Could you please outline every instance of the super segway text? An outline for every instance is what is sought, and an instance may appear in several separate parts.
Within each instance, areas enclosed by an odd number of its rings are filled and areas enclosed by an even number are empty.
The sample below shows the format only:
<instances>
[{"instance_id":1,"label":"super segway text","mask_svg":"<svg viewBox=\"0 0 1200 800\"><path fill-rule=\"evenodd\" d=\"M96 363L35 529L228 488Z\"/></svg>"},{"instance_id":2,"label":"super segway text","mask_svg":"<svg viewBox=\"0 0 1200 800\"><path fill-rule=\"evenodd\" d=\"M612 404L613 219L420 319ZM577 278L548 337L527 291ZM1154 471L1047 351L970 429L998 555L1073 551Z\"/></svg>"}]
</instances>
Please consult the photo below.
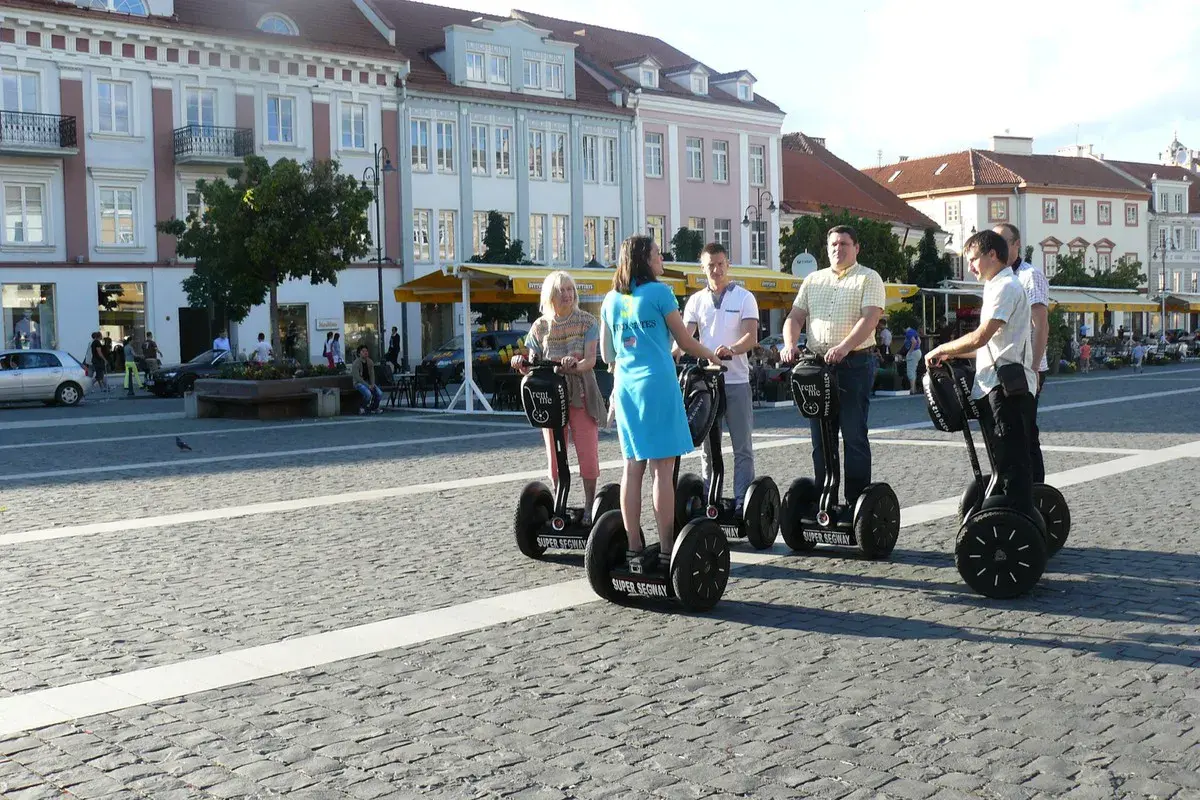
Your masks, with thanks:
<instances>
[{"instance_id":1,"label":"super segway text","mask_svg":"<svg viewBox=\"0 0 1200 800\"><path fill-rule=\"evenodd\" d=\"M666 586L661 584L653 583L642 583L624 579L614 578L612 584L614 589L627 594L640 596L665 598L669 597Z\"/></svg>"},{"instance_id":2,"label":"super segway text","mask_svg":"<svg viewBox=\"0 0 1200 800\"><path fill-rule=\"evenodd\" d=\"M568 537L538 536L536 540L539 547L551 549L574 550L582 550L586 549L586 538L576 537Z\"/></svg>"}]
</instances>

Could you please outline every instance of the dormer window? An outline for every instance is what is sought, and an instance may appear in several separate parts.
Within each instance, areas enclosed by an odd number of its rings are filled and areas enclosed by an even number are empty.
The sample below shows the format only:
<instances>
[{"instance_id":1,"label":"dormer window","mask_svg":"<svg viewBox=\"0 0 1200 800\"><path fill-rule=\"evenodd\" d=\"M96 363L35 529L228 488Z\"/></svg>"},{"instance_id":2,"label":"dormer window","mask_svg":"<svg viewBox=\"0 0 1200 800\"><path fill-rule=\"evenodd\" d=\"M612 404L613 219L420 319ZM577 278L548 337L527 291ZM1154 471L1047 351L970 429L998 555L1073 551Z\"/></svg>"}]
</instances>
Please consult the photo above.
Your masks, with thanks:
<instances>
[{"instance_id":1,"label":"dormer window","mask_svg":"<svg viewBox=\"0 0 1200 800\"><path fill-rule=\"evenodd\" d=\"M466 64L467 80L474 82L486 82L485 63L485 57L484 53L475 51L466 51Z\"/></svg>"},{"instance_id":2,"label":"dormer window","mask_svg":"<svg viewBox=\"0 0 1200 800\"><path fill-rule=\"evenodd\" d=\"M640 72L641 76L640 82L643 87L652 88L658 88L658 70L643 67Z\"/></svg>"},{"instance_id":3,"label":"dormer window","mask_svg":"<svg viewBox=\"0 0 1200 800\"><path fill-rule=\"evenodd\" d=\"M742 101L748 102L753 100L753 90L750 84L742 82L738 84L737 93L738 99Z\"/></svg>"},{"instance_id":4,"label":"dormer window","mask_svg":"<svg viewBox=\"0 0 1200 800\"><path fill-rule=\"evenodd\" d=\"M103 10L142 16L148 16L148 11L143 0L91 0L89 7L96 10Z\"/></svg>"},{"instance_id":5,"label":"dormer window","mask_svg":"<svg viewBox=\"0 0 1200 800\"><path fill-rule=\"evenodd\" d=\"M260 31L273 34L288 36L299 36L298 28L293 21L281 14L272 13L263 16L258 22L257 27Z\"/></svg>"},{"instance_id":6,"label":"dormer window","mask_svg":"<svg viewBox=\"0 0 1200 800\"><path fill-rule=\"evenodd\" d=\"M707 95L708 89L708 82L706 77L702 75L692 75L691 80L691 89L694 94L701 95Z\"/></svg>"}]
</instances>

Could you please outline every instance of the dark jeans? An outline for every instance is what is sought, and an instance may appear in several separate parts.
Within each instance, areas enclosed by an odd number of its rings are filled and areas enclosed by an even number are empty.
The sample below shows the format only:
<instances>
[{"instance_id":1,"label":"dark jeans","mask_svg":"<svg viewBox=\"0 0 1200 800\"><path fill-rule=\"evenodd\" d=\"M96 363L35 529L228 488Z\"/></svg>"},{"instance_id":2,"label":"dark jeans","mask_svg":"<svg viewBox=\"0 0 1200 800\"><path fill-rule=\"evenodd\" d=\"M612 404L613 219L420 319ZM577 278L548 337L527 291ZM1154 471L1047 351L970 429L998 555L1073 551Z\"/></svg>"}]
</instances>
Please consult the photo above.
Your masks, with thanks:
<instances>
[{"instance_id":1,"label":"dark jeans","mask_svg":"<svg viewBox=\"0 0 1200 800\"><path fill-rule=\"evenodd\" d=\"M1032 479L1034 483L1043 483L1045 479L1045 466L1040 444L1040 432L1037 422L1037 413L1040 400L1040 393L1045 381L1047 373L1042 372L1038 374L1038 392L1033 401L1033 414L1030 420L1029 433L1030 458Z\"/></svg>"},{"instance_id":2,"label":"dark jeans","mask_svg":"<svg viewBox=\"0 0 1200 800\"><path fill-rule=\"evenodd\" d=\"M1029 393L1014 397L1006 397L1001 389L997 388L989 393L980 407L980 425L989 427L995 473L999 480L999 489L1013 506L1021 510L1029 511L1033 509L1033 479L1030 454L1031 449L1029 432L1036 405L1036 397Z\"/></svg>"},{"instance_id":3,"label":"dark jeans","mask_svg":"<svg viewBox=\"0 0 1200 800\"><path fill-rule=\"evenodd\" d=\"M847 503L852 506L867 484L871 483L871 453L867 433L870 395L871 355L864 351L850 355L835 367L839 385L840 429L843 451L844 490ZM824 484L824 456L820 439L820 419L810 419L810 425L813 447L814 477L819 488Z\"/></svg>"}]
</instances>

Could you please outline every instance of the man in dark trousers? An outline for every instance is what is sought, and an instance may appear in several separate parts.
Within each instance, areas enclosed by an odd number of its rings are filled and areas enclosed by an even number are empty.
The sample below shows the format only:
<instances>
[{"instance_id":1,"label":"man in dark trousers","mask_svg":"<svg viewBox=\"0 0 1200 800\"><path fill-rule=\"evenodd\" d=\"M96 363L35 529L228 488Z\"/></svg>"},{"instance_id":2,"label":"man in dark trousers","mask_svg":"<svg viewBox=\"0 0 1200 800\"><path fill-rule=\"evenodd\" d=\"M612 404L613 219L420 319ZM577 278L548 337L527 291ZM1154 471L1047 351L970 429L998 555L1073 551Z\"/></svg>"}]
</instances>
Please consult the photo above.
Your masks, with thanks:
<instances>
[{"instance_id":1,"label":"man in dark trousers","mask_svg":"<svg viewBox=\"0 0 1200 800\"><path fill-rule=\"evenodd\" d=\"M398 332L398 327L392 326L390 335L389 344L386 356L386 361L392 365L396 372L400 372L400 365L398 360L401 347L401 338Z\"/></svg>"}]
</instances>

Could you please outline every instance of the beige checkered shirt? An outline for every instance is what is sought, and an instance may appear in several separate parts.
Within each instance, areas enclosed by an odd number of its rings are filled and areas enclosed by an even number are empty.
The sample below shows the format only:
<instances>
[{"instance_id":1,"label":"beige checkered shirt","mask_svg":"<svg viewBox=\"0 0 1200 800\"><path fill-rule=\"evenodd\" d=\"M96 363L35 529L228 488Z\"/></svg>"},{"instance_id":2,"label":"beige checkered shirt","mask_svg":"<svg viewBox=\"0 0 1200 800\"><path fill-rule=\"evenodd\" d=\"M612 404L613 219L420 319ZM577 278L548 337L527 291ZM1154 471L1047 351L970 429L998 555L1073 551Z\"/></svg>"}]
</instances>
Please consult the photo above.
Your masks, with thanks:
<instances>
[{"instance_id":1,"label":"beige checkered shirt","mask_svg":"<svg viewBox=\"0 0 1200 800\"><path fill-rule=\"evenodd\" d=\"M870 307L885 308L885 287L880 275L871 269L856 263L839 276L830 268L821 269L806 277L793 303L794 307L807 312L808 348L821 355L846 338L863 314L863 310ZM865 349L875 345L875 335L873 329L869 336L857 349Z\"/></svg>"}]
</instances>

